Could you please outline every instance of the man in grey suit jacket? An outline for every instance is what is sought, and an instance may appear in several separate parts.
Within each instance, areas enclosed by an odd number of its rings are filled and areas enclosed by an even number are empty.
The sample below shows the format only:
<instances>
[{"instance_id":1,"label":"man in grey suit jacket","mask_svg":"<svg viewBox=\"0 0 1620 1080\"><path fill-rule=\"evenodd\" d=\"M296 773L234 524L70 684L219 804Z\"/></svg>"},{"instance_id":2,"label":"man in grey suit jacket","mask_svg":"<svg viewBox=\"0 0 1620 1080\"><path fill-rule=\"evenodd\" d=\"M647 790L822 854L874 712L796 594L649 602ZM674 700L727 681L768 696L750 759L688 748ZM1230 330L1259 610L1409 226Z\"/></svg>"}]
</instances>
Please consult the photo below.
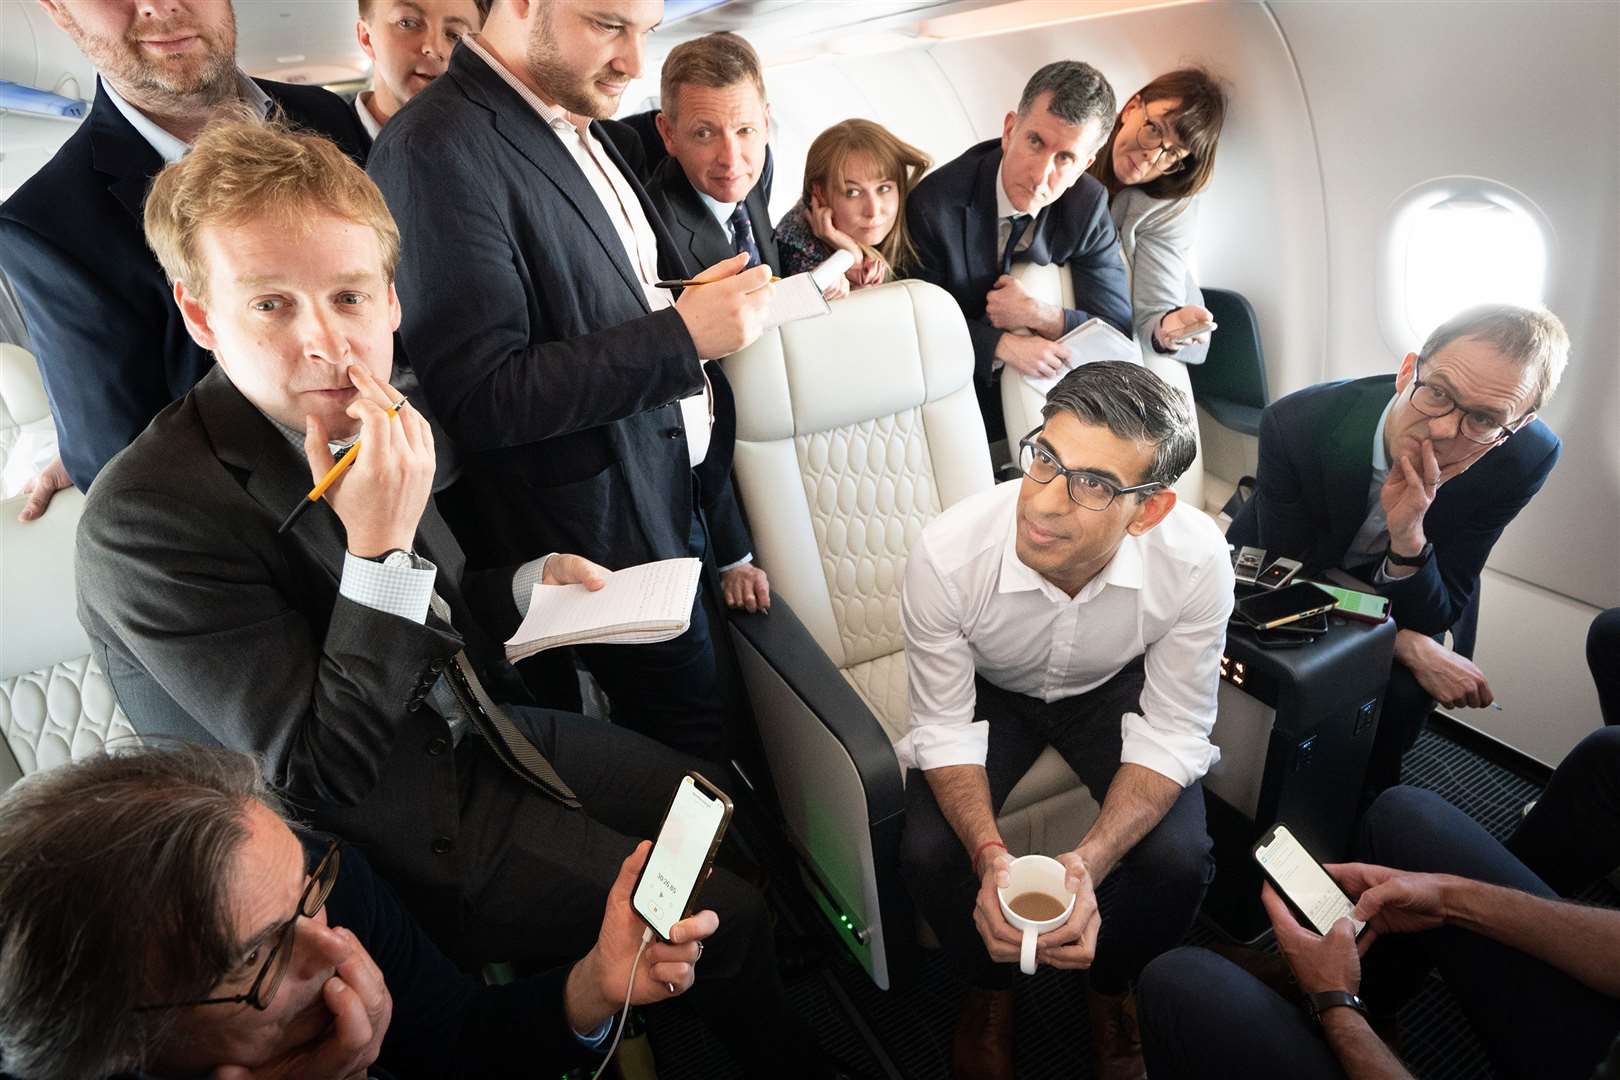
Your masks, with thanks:
<instances>
[{"instance_id":1,"label":"man in grey suit jacket","mask_svg":"<svg viewBox=\"0 0 1620 1080\"><path fill-rule=\"evenodd\" d=\"M664 805L694 762L628 730L583 717L532 708L501 650L534 584L600 581L602 569L574 555L553 555L513 569L472 572L433 503L434 436L424 419L385 385L401 310L392 284L399 236L377 188L327 141L249 123L210 128L183 161L159 174L146 206L147 237L170 279L186 328L219 365L106 467L92 490L78 534L79 613L120 702L139 731L229 746L258 755L268 776L316 824L360 845L443 949L462 963L583 956L597 939L606 896L636 838L655 834ZM813 1057L813 1040L785 1005L762 899L739 879L717 868L703 889L721 924L691 997L754 1075L794 1072ZM346 444L354 465L285 532L279 526Z\"/></svg>"},{"instance_id":2,"label":"man in grey suit jacket","mask_svg":"<svg viewBox=\"0 0 1620 1080\"><path fill-rule=\"evenodd\" d=\"M714 407L701 362L734 352L760 335L771 292L765 267L739 273L742 258L713 271L729 280L684 292L673 306L657 280L682 276L687 268L642 190L595 119L611 115L626 83L640 71L642 38L663 14L661 2L625 0L613 7L623 25L605 36L588 6L549 2L495 5L480 36L464 38L444 75L390 122L373 148L371 173L402 223L403 245L399 287L404 306L403 343L432 412L462 452L463 476L439 497L474 566L503 566L553 550L574 550L611 568L706 552L708 543L699 510L712 493L700 490L692 468L731 448L710 436ZM687 633L662 644L579 651L613 703L615 720L708 760L723 758L726 709L705 607L699 602Z\"/></svg>"}]
</instances>

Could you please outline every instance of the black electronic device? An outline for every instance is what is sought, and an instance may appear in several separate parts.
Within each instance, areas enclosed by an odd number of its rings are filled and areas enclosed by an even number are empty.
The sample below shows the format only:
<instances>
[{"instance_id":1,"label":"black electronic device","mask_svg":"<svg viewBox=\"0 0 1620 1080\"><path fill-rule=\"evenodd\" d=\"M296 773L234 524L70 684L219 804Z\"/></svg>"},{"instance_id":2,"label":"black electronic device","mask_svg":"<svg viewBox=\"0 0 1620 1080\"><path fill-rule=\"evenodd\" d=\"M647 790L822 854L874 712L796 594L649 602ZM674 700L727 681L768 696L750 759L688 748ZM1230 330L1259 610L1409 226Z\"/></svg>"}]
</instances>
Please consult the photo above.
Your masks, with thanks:
<instances>
[{"instance_id":1,"label":"black electronic device","mask_svg":"<svg viewBox=\"0 0 1620 1080\"><path fill-rule=\"evenodd\" d=\"M1237 602L1233 613L1249 625L1261 630L1296 621L1331 610L1337 602L1332 594L1312 583L1301 582L1267 593L1251 596Z\"/></svg>"}]
</instances>

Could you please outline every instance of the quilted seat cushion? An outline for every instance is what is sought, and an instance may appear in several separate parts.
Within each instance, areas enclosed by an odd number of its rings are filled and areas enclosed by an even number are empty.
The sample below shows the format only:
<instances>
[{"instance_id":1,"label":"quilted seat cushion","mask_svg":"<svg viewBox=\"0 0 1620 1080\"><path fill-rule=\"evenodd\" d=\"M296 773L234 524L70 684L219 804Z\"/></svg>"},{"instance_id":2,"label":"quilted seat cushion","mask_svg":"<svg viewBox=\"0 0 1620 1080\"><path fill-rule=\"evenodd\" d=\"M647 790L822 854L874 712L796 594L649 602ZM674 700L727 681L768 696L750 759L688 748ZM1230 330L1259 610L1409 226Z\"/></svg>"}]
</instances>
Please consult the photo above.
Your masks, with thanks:
<instances>
[{"instance_id":1,"label":"quilted seat cushion","mask_svg":"<svg viewBox=\"0 0 1620 1080\"><path fill-rule=\"evenodd\" d=\"M0 729L24 776L100 751L106 740L136 734L116 702L110 683L90 655L56 663L48 668L0 680Z\"/></svg>"}]
</instances>

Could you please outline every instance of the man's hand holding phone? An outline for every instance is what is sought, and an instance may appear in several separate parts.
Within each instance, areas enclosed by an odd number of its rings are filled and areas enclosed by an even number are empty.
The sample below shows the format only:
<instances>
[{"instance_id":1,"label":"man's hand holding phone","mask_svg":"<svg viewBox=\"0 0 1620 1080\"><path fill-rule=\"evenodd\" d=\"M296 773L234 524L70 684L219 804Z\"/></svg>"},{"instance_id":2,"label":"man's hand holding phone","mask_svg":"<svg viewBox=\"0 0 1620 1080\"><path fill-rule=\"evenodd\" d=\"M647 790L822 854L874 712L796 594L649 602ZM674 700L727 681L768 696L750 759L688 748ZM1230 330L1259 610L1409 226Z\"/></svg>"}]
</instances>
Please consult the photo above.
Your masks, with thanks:
<instances>
[{"instance_id":1,"label":"man's hand holding phone","mask_svg":"<svg viewBox=\"0 0 1620 1080\"><path fill-rule=\"evenodd\" d=\"M1364 933L1359 949L1354 927L1348 918L1339 918L1325 936L1299 924L1286 903L1268 881L1262 888L1262 901L1273 927L1278 945L1304 992L1345 991L1355 995L1359 990L1361 972L1359 956L1375 935Z\"/></svg>"},{"instance_id":2,"label":"man's hand holding phone","mask_svg":"<svg viewBox=\"0 0 1620 1080\"><path fill-rule=\"evenodd\" d=\"M593 949L570 970L565 992L565 1010L569 1024L576 1032L590 1032L621 1009L627 987L631 1004L645 1004L664 1000L682 993L692 985L703 941L713 935L720 924L713 910L702 910L672 925L669 944L655 939L648 943L635 969L633 988L630 983L631 967L648 927L632 908L631 895L652 846L650 841L642 841L626 859L610 891L598 940Z\"/></svg>"}]
</instances>

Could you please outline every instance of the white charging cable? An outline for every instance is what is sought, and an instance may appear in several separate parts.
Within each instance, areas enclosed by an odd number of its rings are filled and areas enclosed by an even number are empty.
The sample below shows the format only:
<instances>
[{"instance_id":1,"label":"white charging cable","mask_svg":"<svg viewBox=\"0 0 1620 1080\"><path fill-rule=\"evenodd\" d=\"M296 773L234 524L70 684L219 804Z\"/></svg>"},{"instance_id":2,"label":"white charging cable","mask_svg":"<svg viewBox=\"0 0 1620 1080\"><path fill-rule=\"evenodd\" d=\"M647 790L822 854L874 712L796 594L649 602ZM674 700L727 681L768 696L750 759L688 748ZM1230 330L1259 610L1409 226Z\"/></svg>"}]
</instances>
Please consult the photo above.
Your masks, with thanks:
<instances>
[{"instance_id":1,"label":"white charging cable","mask_svg":"<svg viewBox=\"0 0 1620 1080\"><path fill-rule=\"evenodd\" d=\"M636 955L632 964L624 1002L615 1034L605 1056L597 1069L592 1075L591 1080L597 1080L601 1076L619 1045L627 1022L636 973L640 958L653 936L653 930L649 927L644 930Z\"/></svg>"}]
</instances>

